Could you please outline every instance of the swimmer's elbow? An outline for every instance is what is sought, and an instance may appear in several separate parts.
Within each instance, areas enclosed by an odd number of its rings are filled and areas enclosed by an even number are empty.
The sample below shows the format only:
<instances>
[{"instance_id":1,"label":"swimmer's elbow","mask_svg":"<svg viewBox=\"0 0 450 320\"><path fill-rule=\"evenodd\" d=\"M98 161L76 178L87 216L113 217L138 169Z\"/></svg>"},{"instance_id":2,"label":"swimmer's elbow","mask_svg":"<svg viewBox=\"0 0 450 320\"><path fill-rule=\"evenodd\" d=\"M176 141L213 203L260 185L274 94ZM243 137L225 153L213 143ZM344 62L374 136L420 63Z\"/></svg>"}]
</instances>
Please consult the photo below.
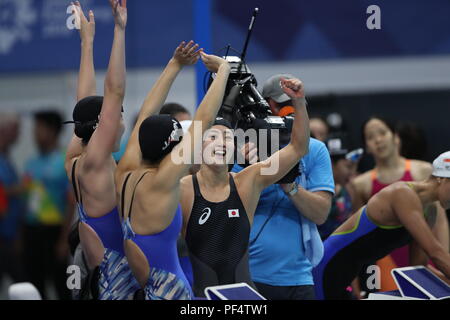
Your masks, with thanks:
<instances>
[{"instance_id":1,"label":"swimmer's elbow","mask_svg":"<svg viewBox=\"0 0 450 320\"><path fill-rule=\"evenodd\" d=\"M314 222L319 226L324 224L328 219L331 207L332 206L329 206L324 209L323 210L320 215L317 216L317 221Z\"/></svg>"},{"instance_id":2,"label":"swimmer's elbow","mask_svg":"<svg viewBox=\"0 0 450 320\"><path fill-rule=\"evenodd\" d=\"M306 143L300 144L302 143L295 143L293 142L289 145L292 147L293 153L295 153L296 158L302 159L306 154L308 154L309 150L308 144Z\"/></svg>"},{"instance_id":3,"label":"swimmer's elbow","mask_svg":"<svg viewBox=\"0 0 450 320\"><path fill-rule=\"evenodd\" d=\"M106 77L104 87L105 95L115 96L119 98L124 98L125 94L125 91L126 87L125 82L121 81L116 81L110 77Z\"/></svg>"},{"instance_id":4,"label":"swimmer's elbow","mask_svg":"<svg viewBox=\"0 0 450 320\"><path fill-rule=\"evenodd\" d=\"M105 82L105 96L112 96L118 99L119 99L123 100L125 95L125 86L110 84L106 84Z\"/></svg>"},{"instance_id":5,"label":"swimmer's elbow","mask_svg":"<svg viewBox=\"0 0 450 320\"><path fill-rule=\"evenodd\" d=\"M319 217L315 219L317 220L313 222L318 226L320 226L324 224L327 220L327 217L329 216L325 216L323 217Z\"/></svg>"}]
</instances>

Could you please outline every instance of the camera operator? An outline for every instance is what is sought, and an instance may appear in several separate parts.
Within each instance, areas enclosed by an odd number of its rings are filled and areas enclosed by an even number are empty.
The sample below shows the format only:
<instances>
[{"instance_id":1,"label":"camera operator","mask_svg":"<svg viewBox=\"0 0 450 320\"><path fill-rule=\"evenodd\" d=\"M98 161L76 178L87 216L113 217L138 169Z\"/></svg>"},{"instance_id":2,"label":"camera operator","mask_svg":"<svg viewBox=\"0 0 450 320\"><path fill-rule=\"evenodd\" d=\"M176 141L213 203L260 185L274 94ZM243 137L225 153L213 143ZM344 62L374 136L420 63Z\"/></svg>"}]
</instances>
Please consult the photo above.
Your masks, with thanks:
<instances>
[{"instance_id":1,"label":"camera operator","mask_svg":"<svg viewBox=\"0 0 450 320\"><path fill-rule=\"evenodd\" d=\"M334 193L334 184L330 157L326 146L316 139L310 138L308 154L300 160L299 167L301 173L293 183L271 185L263 190L255 213L253 225L251 230L249 251L251 276L259 292L269 300L295 300L314 299L312 268L321 261L323 253L323 247L316 225L324 223L330 210L331 200ZM296 77L288 74L278 74L268 79L264 86L262 95L267 101L273 114L282 116L291 114L293 109L291 100L282 90L280 86L280 78L291 79ZM241 150L248 162L253 163L257 160L256 145L248 143ZM236 164L232 171L238 172L244 169Z\"/></svg>"}]
</instances>

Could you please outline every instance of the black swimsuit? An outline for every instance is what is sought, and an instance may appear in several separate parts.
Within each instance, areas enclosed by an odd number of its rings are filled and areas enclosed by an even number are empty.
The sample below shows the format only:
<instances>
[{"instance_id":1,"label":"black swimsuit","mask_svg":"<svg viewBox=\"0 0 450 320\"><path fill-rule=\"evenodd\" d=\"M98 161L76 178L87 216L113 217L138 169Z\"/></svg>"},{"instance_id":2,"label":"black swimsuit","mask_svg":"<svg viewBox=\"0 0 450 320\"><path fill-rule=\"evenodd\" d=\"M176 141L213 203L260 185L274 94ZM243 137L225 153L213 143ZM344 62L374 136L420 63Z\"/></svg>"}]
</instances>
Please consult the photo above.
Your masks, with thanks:
<instances>
[{"instance_id":1,"label":"black swimsuit","mask_svg":"<svg viewBox=\"0 0 450 320\"><path fill-rule=\"evenodd\" d=\"M194 295L203 297L205 287L242 282L246 282L254 288L249 271L248 252L250 229L250 223L246 212L236 188L233 177L229 174L230 188L230 195L225 201L216 203L205 200L201 194L196 174L193 177L195 197L186 233L186 242L188 246L194 277Z\"/></svg>"}]
</instances>

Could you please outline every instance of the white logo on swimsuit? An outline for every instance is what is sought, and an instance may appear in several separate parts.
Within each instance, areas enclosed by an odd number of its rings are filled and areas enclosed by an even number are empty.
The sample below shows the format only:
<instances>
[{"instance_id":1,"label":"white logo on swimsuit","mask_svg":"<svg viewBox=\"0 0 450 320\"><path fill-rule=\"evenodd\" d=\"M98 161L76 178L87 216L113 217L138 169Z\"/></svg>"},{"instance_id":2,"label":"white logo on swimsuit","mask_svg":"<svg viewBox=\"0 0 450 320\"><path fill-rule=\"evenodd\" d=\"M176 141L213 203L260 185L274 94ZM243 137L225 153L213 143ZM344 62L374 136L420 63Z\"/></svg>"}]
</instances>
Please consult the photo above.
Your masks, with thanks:
<instances>
[{"instance_id":1,"label":"white logo on swimsuit","mask_svg":"<svg viewBox=\"0 0 450 320\"><path fill-rule=\"evenodd\" d=\"M203 209L202 214L199 219L199 225L203 225L209 218L211 214L211 209L207 207L208 208Z\"/></svg>"},{"instance_id":2,"label":"white logo on swimsuit","mask_svg":"<svg viewBox=\"0 0 450 320\"><path fill-rule=\"evenodd\" d=\"M0 0L0 54L9 54L17 42L21 41L26 42L30 41L32 34L31 25L36 21L37 13L34 9L32 0Z\"/></svg>"},{"instance_id":3,"label":"white logo on swimsuit","mask_svg":"<svg viewBox=\"0 0 450 320\"><path fill-rule=\"evenodd\" d=\"M231 218L239 217L239 209L232 209L228 210L228 217Z\"/></svg>"}]
</instances>

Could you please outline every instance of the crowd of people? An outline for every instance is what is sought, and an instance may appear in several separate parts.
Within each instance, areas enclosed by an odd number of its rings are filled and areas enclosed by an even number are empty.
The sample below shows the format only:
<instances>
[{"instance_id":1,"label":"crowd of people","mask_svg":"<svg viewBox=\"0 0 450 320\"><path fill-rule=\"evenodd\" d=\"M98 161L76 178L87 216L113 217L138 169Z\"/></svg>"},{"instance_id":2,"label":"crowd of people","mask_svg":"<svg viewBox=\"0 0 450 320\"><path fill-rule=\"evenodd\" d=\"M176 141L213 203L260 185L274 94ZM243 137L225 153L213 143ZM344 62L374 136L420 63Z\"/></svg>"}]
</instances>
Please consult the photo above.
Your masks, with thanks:
<instances>
[{"instance_id":1,"label":"crowd of people","mask_svg":"<svg viewBox=\"0 0 450 320\"><path fill-rule=\"evenodd\" d=\"M207 53L193 41L181 42L146 96L129 137L123 140L126 84L125 33L127 22L126 1L110 0L114 21L114 37L102 96L97 95L94 64L95 17L91 10L86 18L79 2L72 4L80 20L81 55L75 106L73 110L73 135L68 145L62 148L58 142L64 121L57 112L45 110L34 113L34 136L38 154L27 161L22 178L16 171L10 153L20 131L20 118L12 112L0 115L0 277L7 274L16 282L31 282L46 299L48 281L52 281L59 299L145 300L202 299L206 287L244 282L270 300L363 299L372 290L390 291L395 285L390 277L391 268L411 265L424 265L450 284L449 228L445 210L450 208L450 153L445 151L431 164L414 156L414 130L409 126L397 127L383 117L372 116L362 125L362 148L355 148L344 133L333 131L323 117L308 117L305 86L295 75L276 74L265 81L262 92L274 116L284 115L287 107L293 120L289 143L264 159L256 143L250 141L237 148L232 125L228 120L217 116L225 97L230 70L227 60ZM215 76L193 117L181 103L165 103L172 85L183 68L202 62ZM70 263L84 269L80 290L68 290L66 269ZM374 289L367 286L367 266L379 266L381 286ZM246 163L228 163L239 152ZM292 180L283 180L294 167L298 173ZM374 167L364 166L364 156L373 158ZM263 172L276 163L277 171L268 174ZM184 161L173 160L181 154Z\"/></svg>"}]
</instances>

